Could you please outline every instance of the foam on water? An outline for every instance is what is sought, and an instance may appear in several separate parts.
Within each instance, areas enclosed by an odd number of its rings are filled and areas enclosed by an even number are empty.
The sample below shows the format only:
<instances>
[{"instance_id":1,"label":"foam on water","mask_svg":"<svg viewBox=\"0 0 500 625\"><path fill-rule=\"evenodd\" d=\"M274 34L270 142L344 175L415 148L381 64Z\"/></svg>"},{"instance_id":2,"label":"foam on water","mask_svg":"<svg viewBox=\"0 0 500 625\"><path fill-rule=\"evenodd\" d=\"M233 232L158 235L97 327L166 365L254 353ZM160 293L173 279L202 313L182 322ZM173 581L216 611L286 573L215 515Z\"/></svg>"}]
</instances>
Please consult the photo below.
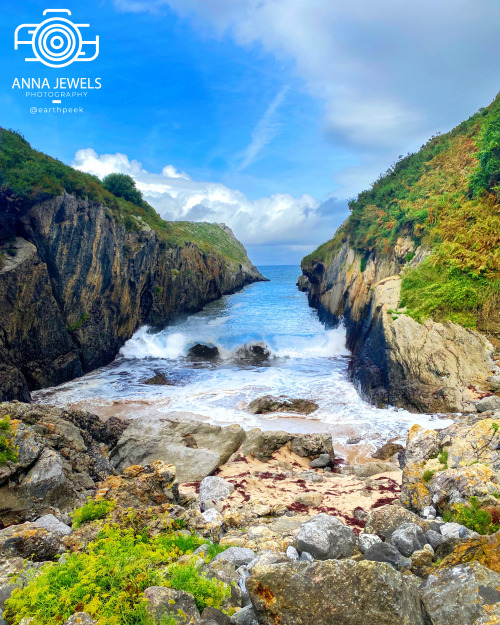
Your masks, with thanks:
<instances>
[{"instance_id":1,"label":"foam on water","mask_svg":"<svg viewBox=\"0 0 500 625\"><path fill-rule=\"evenodd\" d=\"M391 438L403 439L411 425L418 422L425 427L443 427L451 423L434 415L417 415L393 408L378 409L363 401L348 378L349 353L345 346L344 328L327 329L321 324L315 311L308 306L306 296L298 291L295 284L299 271L298 267L262 267L262 271L272 282L254 284L235 294L211 303L201 312L190 316L156 333L144 326L124 345L117 359L110 365L71 382L35 393L34 398L40 402L79 405L103 415L116 414L131 417L177 413L190 413L210 422L223 424L238 423L246 428L255 427L301 431L331 430L335 445L342 447L350 436L361 436L369 449ZM249 401L266 394L313 399L320 408L308 417L284 415L252 415L247 408ZM234 358L237 348L254 343L265 345L271 353L270 361L259 366L239 362ZM197 343L217 346L221 357L217 363L194 363L186 358L189 348ZM161 372L174 383L170 386L144 386L143 380Z\"/></svg>"}]
</instances>

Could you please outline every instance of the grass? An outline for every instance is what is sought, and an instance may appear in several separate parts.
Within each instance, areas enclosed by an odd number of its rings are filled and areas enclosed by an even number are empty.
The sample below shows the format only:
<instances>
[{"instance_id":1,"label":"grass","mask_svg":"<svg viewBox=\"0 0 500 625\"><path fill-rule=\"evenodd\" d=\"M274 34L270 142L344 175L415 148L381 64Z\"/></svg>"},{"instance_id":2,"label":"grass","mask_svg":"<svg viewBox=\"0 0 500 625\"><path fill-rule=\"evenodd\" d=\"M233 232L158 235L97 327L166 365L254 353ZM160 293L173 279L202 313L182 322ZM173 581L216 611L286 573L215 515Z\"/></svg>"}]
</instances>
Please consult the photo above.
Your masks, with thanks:
<instances>
[{"instance_id":1,"label":"grass","mask_svg":"<svg viewBox=\"0 0 500 625\"><path fill-rule=\"evenodd\" d=\"M208 541L193 535L188 536L179 533L173 525L158 535L150 536L145 529L126 528L108 524L104 526L85 552L70 553L62 564L51 563L45 566L40 574L24 589L15 590L7 603L4 617L14 625L18 625L24 617L31 617L37 625L60 625L76 611L88 612L100 625L156 625L147 614L144 590L151 586L170 587L191 592L200 610L209 605L220 609L225 598L230 595L230 587L215 579L209 579L199 572L191 562L183 563L177 562L181 556L192 553L194 549ZM165 618L160 625L174 625L175 619Z\"/></svg>"},{"instance_id":2,"label":"grass","mask_svg":"<svg viewBox=\"0 0 500 625\"><path fill-rule=\"evenodd\" d=\"M70 331L74 331L81 328L84 324L89 318L89 314L84 312L76 323L68 327L69 332Z\"/></svg>"},{"instance_id":3,"label":"grass","mask_svg":"<svg viewBox=\"0 0 500 625\"><path fill-rule=\"evenodd\" d=\"M499 424L496 422L492 423L492 426L491 426L494 432L497 433L500 428L500 424Z\"/></svg>"},{"instance_id":4,"label":"grass","mask_svg":"<svg viewBox=\"0 0 500 625\"><path fill-rule=\"evenodd\" d=\"M0 194L8 195L12 203L30 205L59 196L66 192L78 198L101 203L107 208L111 217L130 231L140 231L144 223L154 230L167 247L182 245L193 243L203 251L217 253L227 260L239 263L247 261L246 253L242 245L216 224L183 222L165 222L148 203L142 200L134 204L122 197L118 197L103 187L100 180L95 176L76 170L51 157L33 149L23 136L13 131L0 128Z\"/></svg>"},{"instance_id":5,"label":"grass","mask_svg":"<svg viewBox=\"0 0 500 625\"><path fill-rule=\"evenodd\" d=\"M415 247L421 245L432 253L420 266L405 269L403 280L401 306L407 305L409 315L421 322L430 317L439 321L450 321L500 335L500 94L493 103L447 134L434 137L416 153L401 157L366 191L350 202L351 215L331 240L325 243L302 261L304 271L319 262L329 264L344 240L365 258L372 254L382 258L392 255L398 238L402 236L412 239ZM414 251L401 260L402 266L414 259Z\"/></svg>"},{"instance_id":6,"label":"grass","mask_svg":"<svg viewBox=\"0 0 500 625\"><path fill-rule=\"evenodd\" d=\"M438 455L438 459L441 464L447 469L448 467L448 454L449 454L448 450L442 449Z\"/></svg>"},{"instance_id":7,"label":"grass","mask_svg":"<svg viewBox=\"0 0 500 625\"><path fill-rule=\"evenodd\" d=\"M496 532L500 529L500 525L493 523L491 514L486 510L482 510L476 497L471 497L467 504L457 504L453 506L451 510L448 510L443 513L443 520L446 522L456 522L466 527L471 530L483 535L491 534Z\"/></svg>"},{"instance_id":8,"label":"grass","mask_svg":"<svg viewBox=\"0 0 500 625\"><path fill-rule=\"evenodd\" d=\"M16 462L18 458L17 450L14 444L14 439L11 427L11 424L9 416L0 419L0 467L8 462Z\"/></svg>"},{"instance_id":9,"label":"grass","mask_svg":"<svg viewBox=\"0 0 500 625\"><path fill-rule=\"evenodd\" d=\"M116 504L114 501L102 500L96 501L90 498L83 506L75 510L72 515L73 528L76 529L87 523L104 518L115 508Z\"/></svg>"},{"instance_id":10,"label":"grass","mask_svg":"<svg viewBox=\"0 0 500 625\"><path fill-rule=\"evenodd\" d=\"M433 470L425 470L422 476L422 480L426 483L430 481L433 477L435 473L435 471Z\"/></svg>"}]
</instances>

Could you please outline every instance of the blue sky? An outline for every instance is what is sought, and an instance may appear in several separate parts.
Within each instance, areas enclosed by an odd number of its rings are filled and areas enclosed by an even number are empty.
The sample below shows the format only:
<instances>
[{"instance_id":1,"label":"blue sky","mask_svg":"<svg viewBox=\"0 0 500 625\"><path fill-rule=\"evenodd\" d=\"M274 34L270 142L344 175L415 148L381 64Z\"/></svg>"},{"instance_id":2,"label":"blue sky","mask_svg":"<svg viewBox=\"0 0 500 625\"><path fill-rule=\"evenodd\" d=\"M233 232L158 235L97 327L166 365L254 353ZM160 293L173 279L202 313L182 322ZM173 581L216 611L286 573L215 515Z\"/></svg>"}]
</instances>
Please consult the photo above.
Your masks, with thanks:
<instances>
[{"instance_id":1,"label":"blue sky","mask_svg":"<svg viewBox=\"0 0 500 625\"><path fill-rule=\"evenodd\" d=\"M390 0L361 0L350 8L338 1L300 0L123 0L53 3L8 0L2 4L0 71L1 126L20 130L34 147L100 176L115 169L133 174L147 198L165 217L225 221L246 244L255 263L294 263L328 237L346 216L346 199L363 189L400 154L416 149L435 131L446 130L489 102L500 88L500 3L487 0L424 0L415 8ZM24 61L24 54L13 50L13 33L18 24L41 22L43 9L70 8L74 22L90 22L89 34L100 36L101 51L97 60L55 69ZM10 88L15 77L101 76L103 88L89 95L80 116L31 115L29 109L35 103Z\"/></svg>"}]
</instances>

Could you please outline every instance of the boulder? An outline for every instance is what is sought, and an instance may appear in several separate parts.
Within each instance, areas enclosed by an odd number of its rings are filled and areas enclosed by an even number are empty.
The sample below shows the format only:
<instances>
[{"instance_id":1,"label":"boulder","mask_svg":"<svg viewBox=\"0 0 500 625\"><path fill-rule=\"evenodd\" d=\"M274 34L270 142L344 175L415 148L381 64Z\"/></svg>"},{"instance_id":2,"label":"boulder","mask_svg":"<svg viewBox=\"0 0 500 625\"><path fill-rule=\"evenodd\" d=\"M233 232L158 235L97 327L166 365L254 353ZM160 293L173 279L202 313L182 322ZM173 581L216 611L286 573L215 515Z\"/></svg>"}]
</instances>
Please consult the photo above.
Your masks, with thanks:
<instances>
[{"instance_id":1,"label":"boulder","mask_svg":"<svg viewBox=\"0 0 500 625\"><path fill-rule=\"evenodd\" d=\"M479 400L476 404L477 412L481 413L489 411L493 411L500 410L500 397L496 395L492 395Z\"/></svg>"},{"instance_id":2,"label":"boulder","mask_svg":"<svg viewBox=\"0 0 500 625\"><path fill-rule=\"evenodd\" d=\"M438 568L447 568L470 562L475 561L500 574L500 531L494 534L485 536L474 536L466 540L458 540L450 541L450 547L445 555L440 551L438 552L443 558Z\"/></svg>"},{"instance_id":3,"label":"boulder","mask_svg":"<svg viewBox=\"0 0 500 625\"><path fill-rule=\"evenodd\" d=\"M387 564L375 562L344 560L329 560L324 562L304 563L291 562L266 566L254 567L247 581L247 587L260 625L333 625L358 625L368 623L372 625L424 625L425 621L419 598L419 580L413 576L403 576Z\"/></svg>"},{"instance_id":4,"label":"boulder","mask_svg":"<svg viewBox=\"0 0 500 625\"><path fill-rule=\"evenodd\" d=\"M247 565L255 559L255 553L252 549L239 547L231 547L215 556L212 562L217 561L227 561L233 564L237 568L241 566Z\"/></svg>"},{"instance_id":5,"label":"boulder","mask_svg":"<svg viewBox=\"0 0 500 625\"><path fill-rule=\"evenodd\" d=\"M248 344L238 348L234 354L234 359L244 363L258 366L268 361L272 355L266 345L257 343L258 344Z\"/></svg>"},{"instance_id":6,"label":"boulder","mask_svg":"<svg viewBox=\"0 0 500 625\"><path fill-rule=\"evenodd\" d=\"M199 499L200 509L205 510L211 504L228 498L234 490L234 485L220 477L214 476L208 476L203 479L200 484Z\"/></svg>"},{"instance_id":7,"label":"boulder","mask_svg":"<svg viewBox=\"0 0 500 625\"><path fill-rule=\"evenodd\" d=\"M95 625L98 623L92 619L91 616L86 613L82 612L78 612L74 614L69 618L65 621L64 625Z\"/></svg>"},{"instance_id":8,"label":"boulder","mask_svg":"<svg viewBox=\"0 0 500 625\"><path fill-rule=\"evenodd\" d=\"M196 344L189 348L187 355L188 358L195 361L214 361L218 359L220 355L217 347L208 345L200 344Z\"/></svg>"},{"instance_id":9,"label":"boulder","mask_svg":"<svg viewBox=\"0 0 500 625\"><path fill-rule=\"evenodd\" d=\"M65 552L65 547L62 541L62 536L32 523L28 522L20 525L14 525L0 531L0 556L8 558L15 557L30 558L36 562L52 560L58 554Z\"/></svg>"},{"instance_id":10,"label":"boulder","mask_svg":"<svg viewBox=\"0 0 500 625\"><path fill-rule=\"evenodd\" d=\"M193 420L179 421L160 417L154 418L147 417L134 420L125 431L110 455L113 466L119 471L133 464L149 464L157 460L176 466L178 483L198 481L214 472L217 467L225 463L233 453L238 450L245 437L245 431L238 425L223 427Z\"/></svg>"},{"instance_id":11,"label":"boulder","mask_svg":"<svg viewBox=\"0 0 500 625\"><path fill-rule=\"evenodd\" d=\"M394 464L378 461L380 462L374 462L364 463L359 465L349 466L345 467L347 473L353 472L357 477L366 478L382 473L393 472L400 470Z\"/></svg>"},{"instance_id":12,"label":"boulder","mask_svg":"<svg viewBox=\"0 0 500 625\"><path fill-rule=\"evenodd\" d=\"M369 561L386 563L390 565L394 568L401 571L402 570L411 568L411 560L403 556L398 550L398 549L391 544L386 542L379 542L371 545L364 553L364 558Z\"/></svg>"},{"instance_id":13,"label":"boulder","mask_svg":"<svg viewBox=\"0 0 500 625\"><path fill-rule=\"evenodd\" d=\"M404 450L404 447L400 444L392 442L388 442L381 446L372 454L372 458L380 460L389 460L397 453Z\"/></svg>"},{"instance_id":14,"label":"boulder","mask_svg":"<svg viewBox=\"0 0 500 625\"><path fill-rule=\"evenodd\" d=\"M148 385L156 385L161 386L168 385L172 385L172 382L168 379L164 373L158 373L153 376L143 381L143 384Z\"/></svg>"},{"instance_id":15,"label":"boulder","mask_svg":"<svg viewBox=\"0 0 500 625\"><path fill-rule=\"evenodd\" d=\"M477 562L474 562L440 570L429 576L421 591L422 601L433 625L470 625L484 615L483 607L493 606L500 603L500 574L490 570Z\"/></svg>"},{"instance_id":16,"label":"boulder","mask_svg":"<svg viewBox=\"0 0 500 625\"><path fill-rule=\"evenodd\" d=\"M249 409L252 414L264 414L276 412L290 412L308 415L317 410L318 404L310 400L295 398L285 398L268 395L256 399L250 402Z\"/></svg>"},{"instance_id":17,"label":"boulder","mask_svg":"<svg viewBox=\"0 0 500 625\"><path fill-rule=\"evenodd\" d=\"M61 521L57 519L53 514L49 514L41 517L35 521L34 525L44 528L52 532L61 536L68 536L72 533L72 529L67 525Z\"/></svg>"},{"instance_id":18,"label":"boulder","mask_svg":"<svg viewBox=\"0 0 500 625\"><path fill-rule=\"evenodd\" d=\"M500 604L489 606L491 605L484 605L482 609L483 609L484 614L471 625L500 625Z\"/></svg>"},{"instance_id":19,"label":"boulder","mask_svg":"<svg viewBox=\"0 0 500 625\"><path fill-rule=\"evenodd\" d=\"M200 620L200 616L193 595L184 591L161 587L150 587L144 590L144 595L148 602L146 609L149 615L159 620L165 616L169 616L176 617L178 623L186 624L190 623L191 618L196 623ZM181 619L179 615L179 610L185 614Z\"/></svg>"},{"instance_id":20,"label":"boulder","mask_svg":"<svg viewBox=\"0 0 500 625\"><path fill-rule=\"evenodd\" d=\"M436 518L437 514L436 510L434 506L426 506L422 512L421 514L422 518L426 519L427 520L433 520Z\"/></svg>"},{"instance_id":21,"label":"boulder","mask_svg":"<svg viewBox=\"0 0 500 625\"><path fill-rule=\"evenodd\" d=\"M326 454L333 459L334 453L331 435L328 433L304 434L292 434L282 431L261 431L258 427L246 432L245 439L242 444L239 453L245 456L251 455L262 462L266 462L271 458L272 454L289 443L291 451L301 457L308 458L316 458L322 454Z\"/></svg>"},{"instance_id":22,"label":"boulder","mask_svg":"<svg viewBox=\"0 0 500 625\"><path fill-rule=\"evenodd\" d=\"M428 530L428 523L420 518L418 515L397 504L388 504L372 510L369 514L364 531L366 533L376 534L385 539L389 539L397 528L404 523L413 523L420 526L424 530Z\"/></svg>"},{"instance_id":23,"label":"boulder","mask_svg":"<svg viewBox=\"0 0 500 625\"><path fill-rule=\"evenodd\" d=\"M364 554L372 545L377 544L382 542L379 536L373 534L369 534L363 533L358 536L358 546L360 551Z\"/></svg>"},{"instance_id":24,"label":"boulder","mask_svg":"<svg viewBox=\"0 0 500 625\"><path fill-rule=\"evenodd\" d=\"M498 375L489 376L487 379L491 391L495 392L500 391L500 375L496 374Z\"/></svg>"},{"instance_id":25,"label":"boulder","mask_svg":"<svg viewBox=\"0 0 500 625\"><path fill-rule=\"evenodd\" d=\"M229 616L222 611L212 607L206 607L201 614L202 619L208 621L212 621L218 625L231 625L231 621Z\"/></svg>"},{"instance_id":26,"label":"boulder","mask_svg":"<svg viewBox=\"0 0 500 625\"><path fill-rule=\"evenodd\" d=\"M411 523L404 523L397 528L392 534L390 541L404 557L410 557L414 552L423 548L426 543L426 539L422 530L418 525Z\"/></svg>"},{"instance_id":27,"label":"boulder","mask_svg":"<svg viewBox=\"0 0 500 625\"><path fill-rule=\"evenodd\" d=\"M256 618L256 614L254 608L250 605L249 605L236 612L231 618L231 625L258 625Z\"/></svg>"},{"instance_id":28,"label":"boulder","mask_svg":"<svg viewBox=\"0 0 500 625\"><path fill-rule=\"evenodd\" d=\"M472 533L469 529L462 525L454 522L448 522L441 525L440 530L441 535L443 536L445 540L454 539L465 539L470 537Z\"/></svg>"},{"instance_id":29,"label":"boulder","mask_svg":"<svg viewBox=\"0 0 500 625\"><path fill-rule=\"evenodd\" d=\"M322 454L317 458L315 459L310 462L310 467L313 469L319 468L332 467L333 465L333 461L330 455L328 454Z\"/></svg>"},{"instance_id":30,"label":"boulder","mask_svg":"<svg viewBox=\"0 0 500 625\"><path fill-rule=\"evenodd\" d=\"M300 556L296 548L290 545L286 550L286 554L287 558L294 561L298 561Z\"/></svg>"},{"instance_id":31,"label":"boulder","mask_svg":"<svg viewBox=\"0 0 500 625\"><path fill-rule=\"evenodd\" d=\"M425 536L427 543L431 545L434 550L435 550L442 544L447 541L441 533L434 530L429 530L425 532Z\"/></svg>"},{"instance_id":32,"label":"boulder","mask_svg":"<svg viewBox=\"0 0 500 625\"><path fill-rule=\"evenodd\" d=\"M167 465L159 460L150 465L143 466L137 465L126 468L121 476L111 476L100 484L95 499L105 499L115 501L118 505L126 508L130 507L138 509L146 507L171 503L178 503L179 499L178 486L176 480L176 468L171 465Z\"/></svg>"},{"instance_id":33,"label":"boulder","mask_svg":"<svg viewBox=\"0 0 500 625\"><path fill-rule=\"evenodd\" d=\"M299 532L296 539L296 547L301 552L305 551L309 553L316 559L321 560L343 558L349 557L353 554L356 541L356 537L353 531L336 518L327 514L322 513L313 517L301 525Z\"/></svg>"}]
</instances>

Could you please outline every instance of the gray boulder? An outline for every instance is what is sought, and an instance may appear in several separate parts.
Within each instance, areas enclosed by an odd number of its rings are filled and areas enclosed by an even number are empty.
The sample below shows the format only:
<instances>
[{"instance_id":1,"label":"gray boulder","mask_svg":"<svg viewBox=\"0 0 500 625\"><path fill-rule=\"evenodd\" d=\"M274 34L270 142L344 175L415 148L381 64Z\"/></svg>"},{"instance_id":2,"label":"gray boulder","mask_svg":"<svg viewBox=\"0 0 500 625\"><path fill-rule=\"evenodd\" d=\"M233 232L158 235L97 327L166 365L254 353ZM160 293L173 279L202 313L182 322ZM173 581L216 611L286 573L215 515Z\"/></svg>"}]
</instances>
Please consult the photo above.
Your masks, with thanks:
<instances>
[{"instance_id":1,"label":"gray boulder","mask_svg":"<svg viewBox=\"0 0 500 625\"><path fill-rule=\"evenodd\" d=\"M74 614L69 618L65 621L64 625L96 625L96 621L95 621L86 613L82 612L78 612Z\"/></svg>"},{"instance_id":2,"label":"gray boulder","mask_svg":"<svg viewBox=\"0 0 500 625\"><path fill-rule=\"evenodd\" d=\"M321 560L343 558L349 557L353 554L356 541L356 537L353 531L336 518L327 514L322 513L313 517L301 525L296 541L296 547L301 552L305 551L309 553L316 559Z\"/></svg>"},{"instance_id":3,"label":"gray boulder","mask_svg":"<svg viewBox=\"0 0 500 625\"><path fill-rule=\"evenodd\" d=\"M62 541L62 536L37 526L33 523L23 523L25 524L11 526L0 531L0 556L8 558L14 557L29 558L36 562L41 562L51 560L57 555L63 553L66 549Z\"/></svg>"},{"instance_id":4,"label":"gray boulder","mask_svg":"<svg viewBox=\"0 0 500 625\"><path fill-rule=\"evenodd\" d=\"M445 537L441 533L434 530L428 530L425 534L426 541L430 544L435 552L438 547L446 541Z\"/></svg>"},{"instance_id":5,"label":"gray boulder","mask_svg":"<svg viewBox=\"0 0 500 625\"><path fill-rule=\"evenodd\" d=\"M302 562L313 562L314 560L313 556L310 553L306 552L302 552L299 557L299 561Z\"/></svg>"},{"instance_id":6,"label":"gray boulder","mask_svg":"<svg viewBox=\"0 0 500 625\"><path fill-rule=\"evenodd\" d=\"M322 454L317 458L315 459L310 462L310 466L312 469L319 468L324 468L333 466L333 462L332 459L329 454Z\"/></svg>"},{"instance_id":7,"label":"gray boulder","mask_svg":"<svg viewBox=\"0 0 500 625\"><path fill-rule=\"evenodd\" d=\"M465 539L470 537L472 533L469 529L462 525L457 523L451 522L441 524L440 531L445 540L456 539Z\"/></svg>"},{"instance_id":8,"label":"gray boulder","mask_svg":"<svg viewBox=\"0 0 500 625\"><path fill-rule=\"evenodd\" d=\"M433 625L472 625L476 619L480 619L484 614L483 608L489 608L500 603L500 575L477 562L473 562L439 570L429 576L421 591L422 601Z\"/></svg>"},{"instance_id":9,"label":"gray boulder","mask_svg":"<svg viewBox=\"0 0 500 625\"><path fill-rule=\"evenodd\" d=\"M144 595L148 602L146 609L149 615L159 620L166 616L171 616L176 618L178 623L188 624L192 618L196 624L200 620L200 616L193 595L183 591L170 588L160 587L149 587L144 591ZM179 611L183 612L186 616L180 620Z\"/></svg>"},{"instance_id":10,"label":"gray boulder","mask_svg":"<svg viewBox=\"0 0 500 625\"><path fill-rule=\"evenodd\" d=\"M412 523L404 523L394 531L391 537L391 542L403 556L410 557L414 552L422 549L426 543L425 535L420 527Z\"/></svg>"},{"instance_id":11,"label":"gray boulder","mask_svg":"<svg viewBox=\"0 0 500 625\"><path fill-rule=\"evenodd\" d=\"M432 506L426 506L421 514L422 518L429 520L433 520L436 518L437 514L435 507L431 505Z\"/></svg>"},{"instance_id":12,"label":"gray boulder","mask_svg":"<svg viewBox=\"0 0 500 625\"><path fill-rule=\"evenodd\" d=\"M358 546L360 551L364 554L372 545L377 544L382 542L379 536L373 534L369 534L361 533L358 538Z\"/></svg>"},{"instance_id":13,"label":"gray boulder","mask_svg":"<svg viewBox=\"0 0 500 625\"><path fill-rule=\"evenodd\" d=\"M410 569L412 564L411 559L404 557L391 543L381 543L383 542L374 544L367 549L364 554L365 559L369 561L380 562L388 564L398 570Z\"/></svg>"},{"instance_id":14,"label":"gray boulder","mask_svg":"<svg viewBox=\"0 0 500 625\"><path fill-rule=\"evenodd\" d=\"M404 576L385 563L345 560L329 560L310 564L291 562L254 568L247 582L247 587L260 624L265 625L338 625L424 625L425 621L419 597L419 580L413 576Z\"/></svg>"},{"instance_id":15,"label":"gray boulder","mask_svg":"<svg viewBox=\"0 0 500 625\"><path fill-rule=\"evenodd\" d=\"M53 514L49 514L43 516L36 520L34 524L38 527L41 527L61 536L68 536L72 534L72 529L67 525L61 521L57 519Z\"/></svg>"},{"instance_id":16,"label":"gray boulder","mask_svg":"<svg viewBox=\"0 0 500 625\"><path fill-rule=\"evenodd\" d=\"M391 535L398 527L404 523L414 523L424 529L428 529L428 523L414 513L400 505L394 504L388 504L372 510L369 514L364 531L366 533L376 534L385 539L390 539Z\"/></svg>"},{"instance_id":17,"label":"gray boulder","mask_svg":"<svg viewBox=\"0 0 500 625\"><path fill-rule=\"evenodd\" d=\"M263 431L257 428L246 432L246 437L239 450L239 453L245 456L252 455L257 459L263 462L267 461L271 458L272 454L285 445L289 443L293 453L305 458L315 458L322 454L327 454L332 458L334 454L331 434L327 433L305 434L293 434L282 431Z\"/></svg>"},{"instance_id":18,"label":"gray boulder","mask_svg":"<svg viewBox=\"0 0 500 625\"><path fill-rule=\"evenodd\" d=\"M206 509L208 504L223 500L229 497L234 490L234 485L220 477L214 476L208 476L203 479L200 484L199 497L199 504L202 509Z\"/></svg>"},{"instance_id":19,"label":"gray boulder","mask_svg":"<svg viewBox=\"0 0 500 625\"><path fill-rule=\"evenodd\" d=\"M286 555L288 559L296 561L299 560L299 554L296 548L292 546L288 546L287 550L286 551Z\"/></svg>"},{"instance_id":20,"label":"gray boulder","mask_svg":"<svg viewBox=\"0 0 500 625\"><path fill-rule=\"evenodd\" d=\"M229 616L222 611L212 607L205 607L201 615L202 619L206 621L210 621L214 622L218 625L231 625L231 621Z\"/></svg>"},{"instance_id":21,"label":"gray boulder","mask_svg":"<svg viewBox=\"0 0 500 625\"><path fill-rule=\"evenodd\" d=\"M268 395L256 399L250 402L249 409L252 414L263 414L275 412L288 412L308 415L317 410L318 404L310 400L297 398L285 398Z\"/></svg>"},{"instance_id":22,"label":"gray boulder","mask_svg":"<svg viewBox=\"0 0 500 625\"><path fill-rule=\"evenodd\" d=\"M258 625L255 612L254 607L250 605L243 608L234 614L231 618L231 625Z\"/></svg>"},{"instance_id":23,"label":"gray boulder","mask_svg":"<svg viewBox=\"0 0 500 625\"><path fill-rule=\"evenodd\" d=\"M476 403L476 407L477 411L481 413L485 412L490 411L500 410L500 398L496 395L491 395L493 396L486 397L480 400Z\"/></svg>"},{"instance_id":24,"label":"gray boulder","mask_svg":"<svg viewBox=\"0 0 500 625\"><path fill-rule=\"evenodd\" d=\"M112 465L120 472L127 467L135 464L146 465L158 460L175 465L177 469L177 478L180 483L198 481L214 472L217 467L225 463L240 446L245 437L245 432L238 424L222 427L202 422L186 420L178 421L172 419L146 417L133 420L123 433L110 455Z\"/></svg>"},{"instance_id":25,"label":"gray boulder","mask_svg":"<svg viewBox=\"0 0 500 625\"><path fill-rule=\"evenodd\" d=\"M223 560L233 563L236 568L242 566L247 565L254 560L256 556L254 551L252 549L239 547L231 547L220 553L213 559L213 562Z\"/></svg>"}]
</instances>

